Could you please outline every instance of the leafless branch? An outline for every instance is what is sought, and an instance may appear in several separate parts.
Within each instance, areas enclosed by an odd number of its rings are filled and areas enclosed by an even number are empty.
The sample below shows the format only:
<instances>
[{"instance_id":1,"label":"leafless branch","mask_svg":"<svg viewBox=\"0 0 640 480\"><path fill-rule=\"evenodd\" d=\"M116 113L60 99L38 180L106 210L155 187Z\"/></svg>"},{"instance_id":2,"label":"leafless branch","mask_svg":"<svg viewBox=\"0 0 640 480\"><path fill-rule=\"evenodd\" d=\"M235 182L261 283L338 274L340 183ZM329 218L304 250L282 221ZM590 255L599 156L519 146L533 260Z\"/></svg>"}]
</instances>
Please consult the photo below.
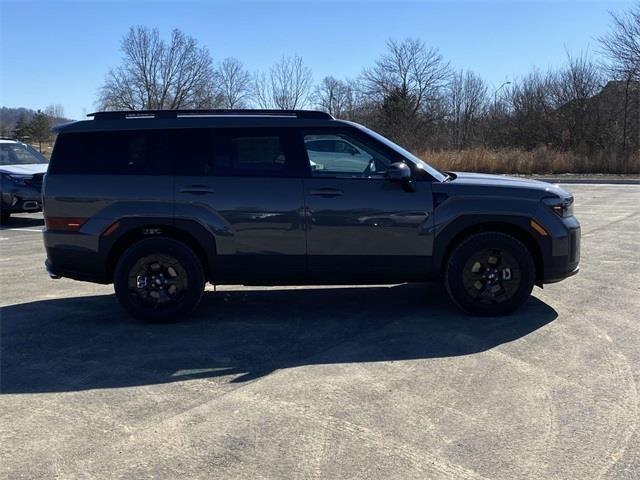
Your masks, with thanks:
<instances>
[{"instance_id":1,"label":"leafless branch","mask_svg":"<svg viewBox=\"0 0 640 480\"><path fill-rule=\"evenodd\" d=\"M214 106L215 98L213 94L214 84L214 72L210 55L207 49L199 46L196 40L176 29L172 32L169 44L162 40L158 30L141 27L132 27L122 41L123 63L109 72L101 89L99 102L101 109L170 109Z\"/></svg>"}]
</instances>

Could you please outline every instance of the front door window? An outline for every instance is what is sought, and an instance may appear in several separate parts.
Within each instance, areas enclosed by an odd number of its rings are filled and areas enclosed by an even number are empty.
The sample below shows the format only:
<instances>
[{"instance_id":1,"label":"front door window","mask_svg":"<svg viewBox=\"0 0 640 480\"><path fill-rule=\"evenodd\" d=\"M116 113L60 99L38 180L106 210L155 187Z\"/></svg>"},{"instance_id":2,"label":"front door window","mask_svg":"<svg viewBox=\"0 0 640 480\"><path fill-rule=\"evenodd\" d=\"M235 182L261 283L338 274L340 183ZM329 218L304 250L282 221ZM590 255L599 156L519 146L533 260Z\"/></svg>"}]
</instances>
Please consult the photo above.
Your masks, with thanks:
<instances>
[{"instance_id":1,"label":"front door window","mask_svg":"<svg viewBox=\"0 0 640 480\"><path fill-rule=\"evenodd\" d=\"M329 177L346 178L379 176L383 175L391 161L387 156L371 146L346 133L331 133L327 134L319 133L304 134L304 143L309 161L312 177Z\"/></svg>"}]
</instances>

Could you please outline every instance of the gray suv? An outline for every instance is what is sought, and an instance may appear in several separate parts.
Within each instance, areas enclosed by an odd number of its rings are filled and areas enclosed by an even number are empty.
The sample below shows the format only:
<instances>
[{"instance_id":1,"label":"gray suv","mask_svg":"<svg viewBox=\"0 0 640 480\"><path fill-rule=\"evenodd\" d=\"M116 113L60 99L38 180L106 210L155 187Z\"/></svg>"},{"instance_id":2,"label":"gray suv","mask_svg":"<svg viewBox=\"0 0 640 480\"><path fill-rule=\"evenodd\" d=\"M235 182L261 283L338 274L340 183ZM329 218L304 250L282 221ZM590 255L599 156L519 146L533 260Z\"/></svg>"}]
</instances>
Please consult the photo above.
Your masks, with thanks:
<instances>
[{"instance_id":1,"label":"gray suv","mask_svg":"<svg viewBox=\"0 0 640 480\"><path fill-rule=\"evenodd\" d=\"M581 227L572 212L573 196L557 186L536 181L499 176L438 171L399 146L363 126L314 111L216 110L105 112L92 114L93 119L57 127L58 135L43 188L45 225L46 267L51 277L114 284L117 298L131 315L148 321L166 321L181 318L194 311L201 300L206 282L255 285L306 284L371 284L443 280L450 297L462 309L477 316L507 314L527 300L534 286L558 281L578 272Z\"/></svg>"}]
</instances>

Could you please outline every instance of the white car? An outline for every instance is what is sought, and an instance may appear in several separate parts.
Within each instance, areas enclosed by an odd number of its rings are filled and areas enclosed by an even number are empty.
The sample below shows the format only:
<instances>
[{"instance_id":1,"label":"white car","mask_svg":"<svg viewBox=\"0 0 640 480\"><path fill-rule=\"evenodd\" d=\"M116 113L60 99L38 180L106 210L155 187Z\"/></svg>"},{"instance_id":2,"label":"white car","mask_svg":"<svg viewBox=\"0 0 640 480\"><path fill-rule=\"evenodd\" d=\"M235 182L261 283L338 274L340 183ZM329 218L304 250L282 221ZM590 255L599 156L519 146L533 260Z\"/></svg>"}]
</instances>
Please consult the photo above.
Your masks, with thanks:
<instances>
[{"instance_id":1,"label":"white car","mask_svg":"<svg viewBox=\"0 0 640 480\"><path fill-rule=\"evenodd\" d=\"M29 212L36 212L42 210L41 190L43 178L48 166L48 159L31 146L16 140L6 139L0 139L0 215L2 223L6 223L12 213Z\"/></svg>"}]
</instances>

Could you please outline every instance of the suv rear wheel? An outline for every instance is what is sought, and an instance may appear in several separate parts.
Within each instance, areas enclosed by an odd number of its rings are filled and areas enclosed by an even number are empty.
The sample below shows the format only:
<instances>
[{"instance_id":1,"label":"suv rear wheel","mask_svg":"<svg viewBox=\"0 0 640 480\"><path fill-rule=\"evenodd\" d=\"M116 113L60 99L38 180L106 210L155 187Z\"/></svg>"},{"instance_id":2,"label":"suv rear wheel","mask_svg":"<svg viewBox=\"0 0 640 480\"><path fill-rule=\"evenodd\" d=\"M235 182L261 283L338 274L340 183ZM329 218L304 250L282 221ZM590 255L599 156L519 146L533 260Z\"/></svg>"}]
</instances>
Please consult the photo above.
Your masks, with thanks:
<instances>
[{"instance_id":1,"label":"suv rear wheel","mask_svg":"<svg viewBox=\"0 0 640 480\"><path fill-rule=\"evenodd\" d=\"M507 314L522 305L530 296L535 280L535 265L531 254L524 244L510 235L498 232L486 232L472 235L457 245L451 254L445 270L445 286L450 296L459 307L470 313L485 316L493 316Z\"/></svg>"},{"instance_id":2,"label":"suv rear wheel","mask_svg":"<svg viewBox=\"0 0 640 480\"><path fill-rule=\"evenodd\" d=\"M201 300L204 290L205 278L202 264L197 255L188 247L175 239L155 237L139 241L128 248L122 255L117 264L114 274L114 285L117 298L126 310L134 317L149 322L167 322L181 319L194 311Z\"/></svg>"}]
</instances>

